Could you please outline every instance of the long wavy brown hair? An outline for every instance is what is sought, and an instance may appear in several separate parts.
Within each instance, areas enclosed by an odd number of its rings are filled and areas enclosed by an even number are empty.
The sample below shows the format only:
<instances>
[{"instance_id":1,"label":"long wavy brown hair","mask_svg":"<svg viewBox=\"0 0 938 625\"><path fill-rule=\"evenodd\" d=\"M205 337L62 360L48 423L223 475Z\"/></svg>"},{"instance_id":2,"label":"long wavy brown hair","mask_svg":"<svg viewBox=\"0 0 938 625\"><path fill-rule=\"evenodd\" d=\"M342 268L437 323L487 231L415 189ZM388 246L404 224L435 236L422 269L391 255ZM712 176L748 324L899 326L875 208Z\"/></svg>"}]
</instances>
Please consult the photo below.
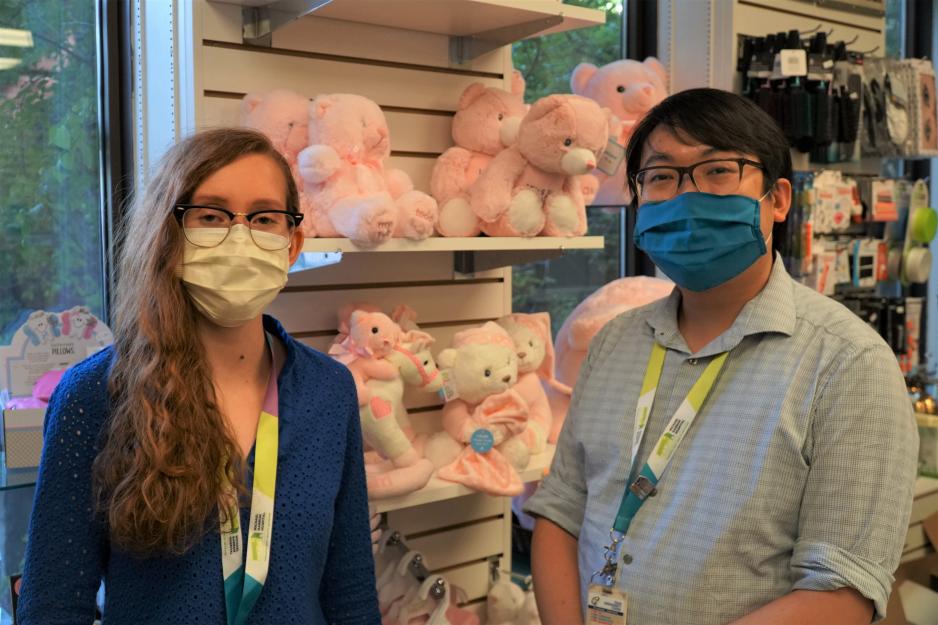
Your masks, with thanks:
<instances>
[{"instance_id":1,"label":"long wavy brown hair","mask_svg":"<svg viewBox=\"0 0 938 625\"><path fill-rule=\"evenodd\" d=\"M267 155L279 165L286 181L286 209L298 213L298 192L288 164L264 135L251 130L233 128L204 131L182 141L168 151L143 193L137 195L122 233L114 316L114 358L109 378L110 410L93 468L94 493L97 511L107 523L112 541L123 550L142 555L165 553L180 554L190 549L235 501L225 482L232 484L243 495L241 449L220 410L210 372L196 329L197 312L185 292L177 271L182 259L184 236L171 211L176 204L188 202L199 185L210 175L239 158L251 154Z\"/></svg>"}]
</instances>

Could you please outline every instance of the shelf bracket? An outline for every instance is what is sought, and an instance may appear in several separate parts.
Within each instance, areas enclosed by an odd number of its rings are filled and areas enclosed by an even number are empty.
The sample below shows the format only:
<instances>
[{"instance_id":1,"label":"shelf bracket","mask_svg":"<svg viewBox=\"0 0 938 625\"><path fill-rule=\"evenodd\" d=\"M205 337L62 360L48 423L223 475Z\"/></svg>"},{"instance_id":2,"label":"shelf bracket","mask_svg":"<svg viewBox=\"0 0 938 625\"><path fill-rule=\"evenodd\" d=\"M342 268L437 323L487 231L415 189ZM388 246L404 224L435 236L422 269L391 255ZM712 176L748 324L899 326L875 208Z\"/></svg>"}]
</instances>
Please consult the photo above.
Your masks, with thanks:
<instances>
[{"instance_id":1,"label":"shelf bracket","mask_svg":"<svg viewBox=\"0 0 938 625\"><path fill-rule=\"evenodd\" d=\"M263 6L242 8L242 35L243 43L254 46L267 47L272 47L272 33L279 28L289 23L307 15L330 3L333 0L278 0Z\"/></svg>"},{"instance_id":2,"label":"shelf bracket","mask_svg":"<svg viewBox=\"0 0 938 625\"><path fill-rule=\"evenodd\" d=\"M565 252L564 248L552 249L479 252L475 251L459 251L454 253L454 269L456 273L465 276L470 276L476 273L508 266L525 264L537 261L554 259L563 256Z\"/></svg>"},{"instance_id":3,"label":"shelf bracket","mask_svg":"<svg viewBox=\"0 0 938 625\"><path fill-rule=\"evenodd\" d=\"M456 64L462 64L475 59L498 48L529 37L539 32L546 30L563 22L563 15L552 15L525 23L517 24L470 35L450 36L450 61Z\"/></svg>"}]
</instances>

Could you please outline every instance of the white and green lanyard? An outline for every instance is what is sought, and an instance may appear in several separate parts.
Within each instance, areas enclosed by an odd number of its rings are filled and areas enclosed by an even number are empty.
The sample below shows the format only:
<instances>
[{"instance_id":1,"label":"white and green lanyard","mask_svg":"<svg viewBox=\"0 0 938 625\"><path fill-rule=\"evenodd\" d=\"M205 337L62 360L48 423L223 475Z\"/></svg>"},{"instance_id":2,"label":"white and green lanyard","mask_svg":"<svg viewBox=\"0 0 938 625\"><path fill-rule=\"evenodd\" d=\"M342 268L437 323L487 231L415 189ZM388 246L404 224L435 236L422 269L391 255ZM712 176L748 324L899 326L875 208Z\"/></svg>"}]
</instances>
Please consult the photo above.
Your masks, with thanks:
<instances>
[{"instance_id":1,"label":"white and green lanyard","mask_svg":"<svg viewBox=\"0 0 938 625\"><path fill-rule=\"evenodd\" d=\"M638 477L624 492L610 535L611 543L604 548L605 566L593 574L593 579L600 576L608 587L613 587L616 581L618 548L632 521L647 498L656 494L656 486L713 388L728 356L728 351L713 358L676 411L649 456ZM663 370L666 352L665 348L655 342L650 355L636 409L629 471L634 467L638 452L644 436Z\"/></svg>"},{"instance_id":2,"label":"white and green lanyard","mask_svg":"<svg viewBox=\"0 0 938 625\"><path fill-rule=\"evenodd\" d=\"M256 432L253 487L248 538L249 547L243 564L239 506L235 504L228 512L228 523L222 522L220 528L222 563L227 619L227 625L243 625L257 600L266 580L269 567L274 510L274 503L278 448L278 372L268 334L268 344L271 350L271 370ZM233 499L237 503L237 495L232 491Z\"/></svg>"}]
</instances>

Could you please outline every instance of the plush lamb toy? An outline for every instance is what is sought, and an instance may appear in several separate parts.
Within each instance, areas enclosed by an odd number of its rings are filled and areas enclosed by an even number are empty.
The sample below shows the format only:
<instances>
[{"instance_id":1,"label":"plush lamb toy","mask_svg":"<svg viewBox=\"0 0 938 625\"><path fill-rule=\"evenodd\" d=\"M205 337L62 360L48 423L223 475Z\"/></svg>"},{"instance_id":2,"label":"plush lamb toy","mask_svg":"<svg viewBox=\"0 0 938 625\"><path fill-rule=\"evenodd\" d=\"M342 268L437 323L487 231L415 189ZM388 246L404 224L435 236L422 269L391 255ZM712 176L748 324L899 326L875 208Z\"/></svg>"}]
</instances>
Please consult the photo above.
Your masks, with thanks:
<instances>
[{"instance_id":1,"label":"plush lamb toy","mask_svg":"<svg viewBox=\"0 0 938 625\"><path fill-rule=\"evenodd\" d=\"M637 122L654 106L667 97L667 73L663 65L654 57L649 57L643 62L632 60L619 60L599 68L589 63L580 63L573 71L571 77L571 89L573 93L595 100L600 106L610 109L613 116L609 134L620 146L625 147ZM628 203L625 166L623 161L611 176L597 170L592 173L598 178L600 185L593 204L606 205L619 205Z\"/></svg>"},{"instance_id":2,"label":"plush lamb toy","mask_svg":"<svg viewBox=\"0 0 938 625\"><path fill-rule=\"evenodd\" d=\"M567 318L556 337L557 377L561 382L571 387L575 386L581 365L586 356L590 342L604 325L623 312L648 304L669 294L673 289L673 282L649 277L638 276L618 279L605 285L581 302ZM570 393L558 391L554 386L545 385L554 420L548 442L555 443L558 437L566 416L570 401Z\"/></svg>"},{"instance_id":3,"label":"plush lamb toy","mask_svg":"<svg viewBox=\"0 0 938 625\"><path fill-rule=\"evenodd\" d=\"M298 172L297 158L300 151L307 145L310 101L307 97L286 89L276 89L268 93L248 93L242 101L240 126L256 129L265 134L271 141L290 166L299 191L301 212L307 217L301 223L301 229L308 238L316 235L312 215L312 202L310 196L304 191L304 183Z\"/></svg>"},{"instance_id":4,"label":"plush lamb toy","mask_svg":"<svg viewBox=\"0 0 938 625\"><path fill-rule=\"evenodd\" d=\"M514 343L518 360L519 378L513 389L518 392L528 405L528 427L524 436L533 455L544 451L553 420L547 396L541 382L563 393L570 394L570 388L556 380L554 372L554 352L549 313L525 314L517 313L499 319L497 323L510 335Z\"/></svg>"},{"instance_id":5,"label":"plush lamb toy","mask_svg":"<svg viewBox=\"0 0 938 625\"><path fill-rule=\"evenodd\" d=\"M439 469L438 476L443 479L462 483L474 489L496 495L517 495L523 490L518 472L526 468L531 453L522 437L527 425L527 404L512 388L517 380L517 358L511 337L495 322L487 322L484 326L461 331L454 336L452 348L443 350L438 357L441 368L448 370L449 388L456 396L446 403L443 410L443 431L430 437L425 448L426 457Z\"/></svg>"},{"instance_id":6,"label":"plush lamb toy","mask_svg":"<svg viewBox=\"0 0 938 625\"><path fill-rule=\"evenodd\" d=\"M524 81L519 71L514 71L511 92L485 86L481 83L473 83L463 91L452 124L452 136L455 145L444 152L434 166L431 181L431 192L441 208L437 230L444 236L461 237L478 235L481 231L479 221L470 205L468 190L497 153L515 142L521 121L527 110L523 100Z\"/></svg>"},{"instance_id":7,"label":"plush lamb toy","mask_svg":"<svg viewBox=\"0 0 938 625\"><path fill-rule=\"evenodd\" d=\"M491 236L579 236L586 233L587 223L581 176L592 170L606 145L608 136L607 114L592 100L574 95L550 95L535 102L521 123L516 144L500 152L470 188L470 198L473 211L483 220L482 231Z\"/></svg>"},{"instance_id":8,"label":"plush lamb toy","mask_svg":"<svg viewBox=\"0 0 938 625\"><path fill-rule=\"evenodd\" d=\"M410 178L401 170L385 169L384 162L391 153L388 126L382 111L372 100L348 93L318 96L309 106L309 144L298 156L299 170L306 190L313 202L313 220L316 231L320 237L346 237L363 246L377 245L394 236L420 240L432 235L437 219L437 205L435 200L424 193L414 190Z\"/></svg>"}]
</instances>

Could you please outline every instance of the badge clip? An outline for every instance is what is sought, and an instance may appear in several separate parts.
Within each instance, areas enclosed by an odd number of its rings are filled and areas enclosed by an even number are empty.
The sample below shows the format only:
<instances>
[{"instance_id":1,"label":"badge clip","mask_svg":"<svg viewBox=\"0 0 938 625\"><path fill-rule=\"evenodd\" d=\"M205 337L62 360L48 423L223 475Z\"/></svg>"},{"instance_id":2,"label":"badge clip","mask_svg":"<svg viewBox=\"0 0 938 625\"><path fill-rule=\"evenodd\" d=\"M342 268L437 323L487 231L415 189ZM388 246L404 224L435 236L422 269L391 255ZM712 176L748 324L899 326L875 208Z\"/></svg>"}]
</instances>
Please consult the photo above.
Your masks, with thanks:
<instances>
[{"instance_id":1,"label":"badge clip","mask_svg":"<svg viewBox=\"0 0 938 625\"><path fill-rule=\"evenodd\" d=\"M645 475L640 475L630 486L629 488L632 493L642 501L646 500L649 497L653 497L658 493L655 486Z\"/></svg>"}]
</instances>

